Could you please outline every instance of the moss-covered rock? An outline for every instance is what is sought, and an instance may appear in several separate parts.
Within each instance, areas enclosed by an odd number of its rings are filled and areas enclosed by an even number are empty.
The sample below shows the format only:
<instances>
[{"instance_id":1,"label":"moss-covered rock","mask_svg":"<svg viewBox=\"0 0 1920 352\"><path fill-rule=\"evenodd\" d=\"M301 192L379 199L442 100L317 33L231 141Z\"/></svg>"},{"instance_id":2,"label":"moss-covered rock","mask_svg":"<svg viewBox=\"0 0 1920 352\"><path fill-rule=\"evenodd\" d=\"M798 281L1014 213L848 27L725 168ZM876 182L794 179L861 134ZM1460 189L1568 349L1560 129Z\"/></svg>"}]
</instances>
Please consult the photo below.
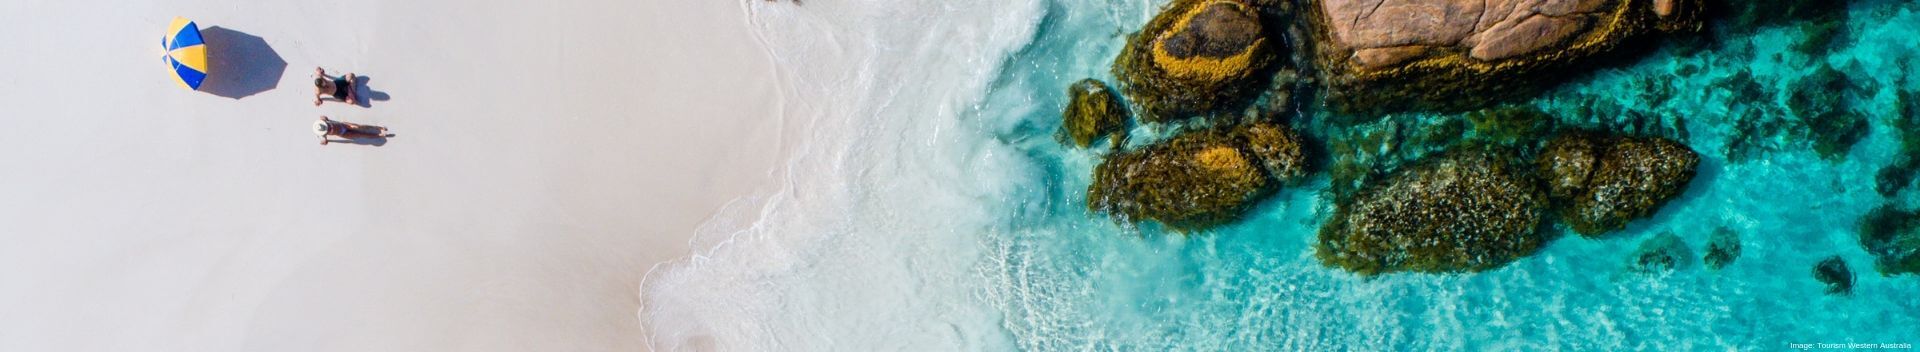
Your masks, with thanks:
<instances>
[{"instance_id":1,"label":"moss-covered rock","mask_svg":"<svg viewBox=\"0 0 1920 352\"><path fill-rule=\"evenodd\" d=\"M1905 274L1920 274L1920 215L1915 212L1896 209L1889 206L1884 206L1875 210L1862 219L1859 231L1859 239L1863 248L1875 257L1875 266L1878 271L1886 275Z\"/></svg>"},{"instance_id":2,"label":"moss-covered rock","mask_svg":"<svg viewBox=\"0 0 1920 352\"><path fill-rule=\"evenodd\" d=\"M1397 271L1432 272L1480 271L1499 267L1536 251L1544 241L1537 230L1541 221L1545 196L1534 184L1517 175L1501 151L1469 150L1450 151L1395 173L1382 182L1363 189L1352 201L1340 205L1330 221L1319 230L1317 256L1326 264L1368 276Z\"/></svg>"},{"instance_id":3,"label":"moss-covered rock","mask_svg":"<svg viewBox=\"0 0 1920 352\"><path fill-rule=\"evenodd\" d=\"M1854 277L1845 261L1840 256L1833 256L1823 260L1814 266L1812 272L1815 279L1826 285L1826 293L1832 295L1851 295L1854 282Z\"/></svg>"},{"instance_id":4,"label":"moss-covered rock","mask_svg":"<svg viewBox=\"0 0 1920 352\"><path fill-rule=\"evenodd\" d=\"M1110 156L1095 168L1087 199L1089 209L1108 213L1122 221L1156 221L1175 229L1199 229L1233 221L1256 201L1271 192L1272 183L1261 169L1260 161L1242 150L1229 132L1194 132L1174 137L1166 141L1140 150L1124 152Z\"/></svg>"},{"instance_id":5,"label":"moss-covered rock","mask_svg":"<svg viewBox=\"0 0 1920 352\"><path fill-rule=\"evenodd\" d=\"M1266 174L1283 185L1296 183L1305 178L1308 172L1308 161L1305 155L1302 137L1296 132L1281 125L1266 123L1257 123L1237 127L1234 131L1235 137L1258 162Z\"/></svg>"},{"instance_id":6,"label":"moss-covered rock","mask_svg":"<svg viewBox=\"0 0 1920 352\"><path fill-rule=\"evenodd\" d=\"M1384 1L1374 0L1309 0L1303 11L1314 29L1312 36L1320 72L1326 77L1328 103L1337 110L1350 113L1373 113L1412 110L1469 110L1528 96L1586 70L1610 55L1629 52L1628 47L1640 46L1658 34L1696 31L1703 27L1704 0L1613 1L1599 0L1559 1L1530 5L1439 0Z\"/></svg>"},{"instance_id":7,"label":"moss-covered rock","mask_svg":"<svg viewBox=\"0 0 1920 352\"><path fill-rule=\"evenodd\" d=\"M1730 229L1722 227L1717 229L1709 238L1706 249L1706 253L1702 259L1706 267L1717 270L1729 265L1741 255L1742 247L1737 233Z\"/></svg>"},{"instance_id":8,"label":"moss-covered rock","mask_svg":"<svg viewBox=\"0 0 1920 352\"><path fill-rule=\"evenodd\" d=\"M1126 136L1128 114L1124 106L1106 84L1094 79L1086 79L1073 84L1069 89L1070 100L1063 114L1062 132L1072 144L1083 148L1089 147L1100 138L1110 136L1112 145L1119 146Z\"/></svg>"},{"instance_id":9,"label":"moss-covered rock","mask_svg":"<svg viewBox=\"0 0 1920 352\"><path fill-rule=\"evenodd\" d=\"M1665 232L1642 241L1627 263L1629 271L1644 274L1654 274L1671 272L1681 267L1684 261L1691 258L1690 252L1682 240L1671 232Z\"/></svg>"},{"instance_id":10,"label":"moss-covered rock","mask_svg":"<svg viewBox=\"0 0 1920 352\"><path fill-rule=\"evenodd\" d=\"M1625 227L1628 222L1651 215L1669 200L1683 192L1695 174L1699 159L1696 153L1680 143L1662 138L1599 136L1581 133L1567 133L1550 142L1536 161L1536 166L1545 177L1561 218L1577 232L1586 236L1595 236Z\"/></svg>"},{"instance_id":11,"label":"moss-covered rock","mask_svg":"<svg viewBox=\"0 0 1920 352\"><path fill-rule=\"evenodd\" d=\"M1127 96L1140 110L1140 120L1150 122L1164 122L1235 109L1245 105L1265 87L1258 80L1265 78L1265 69L1273 62L1278 40L1273 40L1262 24L1258 12L1247 3L1237 0L1176 0L1172 5L1149 21L1140 32L1130 37L1114 64L1113 70Z\"/></svg>"}]
</instances>

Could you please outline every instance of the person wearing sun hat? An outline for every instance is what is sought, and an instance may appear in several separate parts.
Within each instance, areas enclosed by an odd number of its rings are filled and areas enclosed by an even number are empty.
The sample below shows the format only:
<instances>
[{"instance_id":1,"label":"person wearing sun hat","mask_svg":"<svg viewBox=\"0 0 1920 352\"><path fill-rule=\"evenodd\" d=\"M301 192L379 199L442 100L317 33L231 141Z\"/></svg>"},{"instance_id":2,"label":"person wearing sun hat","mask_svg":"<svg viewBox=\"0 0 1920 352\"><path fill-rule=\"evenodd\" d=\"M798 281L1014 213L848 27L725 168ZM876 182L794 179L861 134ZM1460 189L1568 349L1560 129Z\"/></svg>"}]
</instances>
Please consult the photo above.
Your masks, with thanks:
<instances>
[{"instance_id":1,"label":"person wearing sun hat","mask_svg":"<svg viewBox=\"0 0 1920 352\"><path fill-rule=\"evenodd\" d=\"M348 139L386 137L384 127L363 125L332 120L323 114L319 119L312 124L312 131L321 138L321 144L325 145L334 141L331 137L336 136Z\"/></svg>"}]
</instances>

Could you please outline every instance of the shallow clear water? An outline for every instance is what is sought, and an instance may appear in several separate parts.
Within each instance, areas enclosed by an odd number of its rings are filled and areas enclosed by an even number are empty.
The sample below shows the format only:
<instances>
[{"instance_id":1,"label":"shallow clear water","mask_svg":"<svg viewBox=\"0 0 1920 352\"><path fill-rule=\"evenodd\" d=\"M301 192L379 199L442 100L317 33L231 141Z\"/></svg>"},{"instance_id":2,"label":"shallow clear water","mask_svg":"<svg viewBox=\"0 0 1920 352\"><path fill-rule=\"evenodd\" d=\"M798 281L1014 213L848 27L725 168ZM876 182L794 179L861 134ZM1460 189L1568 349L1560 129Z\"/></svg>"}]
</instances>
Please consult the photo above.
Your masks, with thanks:
<instances>
[{"instance_id":1,"label":"shallow clear water","mask_svg":"<svg viewBox=\"0 0 1920 352\"><path fill-rule=\"evenodd\" d=\"M652 273L642 293L648 308L642 311L661 347L711 346L755 349L922 348L1058 350L1433 349L1651 349L1670 350L1784 348L1789 343L1920 343L1920 276L1880 276L1856 241L1859 216L1883 204L1913 205L1912 191L1889 199L1874 190L1875 174L1898 154L1896 91L1920 89L1910 68L1920 65L1920 5L1902 1L1860 1L1849 11L1848 30L1828 53L1811 57L1792 48L1800 37L1794 24L1713 39L1701 50L1660 49L1627 65L1602 69L1530 102L1576 126L1607 126L1620 116L1636 116L1678 127L1704 160L1689 190L1652 217L1602 239L1561 236L1535 255L1483 274L1394 274L1368 279L1323 266L1313 255L1314 233L1332 211L1326 176L1275 194L1239 223L1185 237L1150 226L1132 229L1085 210L1083 194L1101 152L1067 148L1053 140L1068 85L1087 76L1113 82L1107 67L1129 33L1146 21L1163 1L1054 0L1036 4L1007 1L986 14L937 3L874 3L850 12L910 14L909 19L947 18L913 26L891 26L827 15L756 12L762 32L789 31L797 23L872 34L863 50L770 34L768 42L786 70L813 71L838 54L854 77L787 77L798 99L816 101L797 113L826 127L795 161L792 188L747 207L742 225L713 227L701 235L715 250ZM1737 97L1719 81L1744 69L1765 89L1782 93L1824 61L1867 88L1847 97L1869 119L1870 133L1841 158L1824 158L1798 140L1774 138L1780 146L1736 161L1724 154L1739 118L1786 103ZM1665 231L1679 235L1695 259L1669 274L1627 274L1626 260L1642 240ZM1828 296L1810 274L1814 263L1833 254L1846 259L1858 278L1852 296ZM1710 233L1723 227L1739 233L1744 252L1730 267L1709 271L1698 260ZM1590 101L1610 102L1609 117L1567 113ZM827 94L851 82L866 90ZM952 86L927 89L920 77ZM1655 85L1671 94L1646 94Z\"/></svg>"}]
</instances>

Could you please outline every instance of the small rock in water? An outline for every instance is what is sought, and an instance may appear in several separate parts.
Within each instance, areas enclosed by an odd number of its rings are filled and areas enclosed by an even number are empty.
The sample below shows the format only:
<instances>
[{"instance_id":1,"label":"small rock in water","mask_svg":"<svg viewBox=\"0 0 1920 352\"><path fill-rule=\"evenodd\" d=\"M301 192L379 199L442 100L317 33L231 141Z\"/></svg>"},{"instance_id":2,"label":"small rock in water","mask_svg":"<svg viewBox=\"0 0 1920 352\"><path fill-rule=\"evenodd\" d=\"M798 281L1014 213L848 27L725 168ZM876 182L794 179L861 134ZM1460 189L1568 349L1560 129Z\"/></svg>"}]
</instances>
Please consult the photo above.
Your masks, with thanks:
<instances>
[{"instance_id":1,"label":"small rock in water","mask_svg":"<svg viewBox=\"0 0 1920 352\"><path fill-rule=\"evenodd\" d=\"M1106 84L1094 79L1086 79L1076 83L1069 88L1070 102L1062 114L1063 122L1061 127L1066 137L1075 145L1083 148L1091 146L1100 138L1112 135L1111 143L1116 147L1126 138L1127 112L1124 106Z\"/></svg>"},{"instance_id":2,"label":"small rock in water","mask_svg":"<svg viewBox=\"0 0 1920 352\"><path fill-rule=\"evenodd\" d=\"M1826 293L1832 295L1850 295L1854 284L1854 277L1845 261L1838 256L1832 256L1818 263L1813 269L1813 274L1816 279L1826 285Z\"/></svg>"},{"instance_id":3,"label":"small rock in water","mask_svg":"<svg viewBox=\"0 0 1920 352\"><path fill-rule=\"evenodd\" d=\"M1709 239L1703 262L1708 268L1718 270L1730 264L1741 255L1741 244L1737 233L1730 229L1722 227L1716 230Z\"/></svg>"}]
</instances>

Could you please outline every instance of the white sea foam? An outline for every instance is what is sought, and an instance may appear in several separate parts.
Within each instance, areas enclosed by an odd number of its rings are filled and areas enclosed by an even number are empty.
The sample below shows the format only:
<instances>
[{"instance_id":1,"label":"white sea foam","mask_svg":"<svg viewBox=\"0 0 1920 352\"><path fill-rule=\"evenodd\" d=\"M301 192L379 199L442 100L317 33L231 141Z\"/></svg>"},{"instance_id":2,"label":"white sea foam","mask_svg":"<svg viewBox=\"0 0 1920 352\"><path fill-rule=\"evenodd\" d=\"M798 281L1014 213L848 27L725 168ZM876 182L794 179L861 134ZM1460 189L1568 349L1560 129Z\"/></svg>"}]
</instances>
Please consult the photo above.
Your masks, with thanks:
<instances>
[{"instance_id":1,"label":"white sea foam","mask_svg":"<svg viewBox=\"0 0 1920 352\"><path fill-rule=\"evenodd\" d=\"M979 300L981 277L975 270L985 250L977 235L1005 222L1003 214L985 205L1030 188L1031 171L1007 158L1022 158L960 113L979 103L1008 57L1031 40L1046 9L1041 2L1023 0L972 3L867 0L839 2L772 3L746 0L751 22L777 64L786 105L785 116L768 120L788 124L791 157L778 192L733 204L696 236L696 255L653 269L642 284L640 317L650 329L652 346L659 350L794 350L1003 349L1010 344L996 313Z\"/></svg>"}]
</instances>

